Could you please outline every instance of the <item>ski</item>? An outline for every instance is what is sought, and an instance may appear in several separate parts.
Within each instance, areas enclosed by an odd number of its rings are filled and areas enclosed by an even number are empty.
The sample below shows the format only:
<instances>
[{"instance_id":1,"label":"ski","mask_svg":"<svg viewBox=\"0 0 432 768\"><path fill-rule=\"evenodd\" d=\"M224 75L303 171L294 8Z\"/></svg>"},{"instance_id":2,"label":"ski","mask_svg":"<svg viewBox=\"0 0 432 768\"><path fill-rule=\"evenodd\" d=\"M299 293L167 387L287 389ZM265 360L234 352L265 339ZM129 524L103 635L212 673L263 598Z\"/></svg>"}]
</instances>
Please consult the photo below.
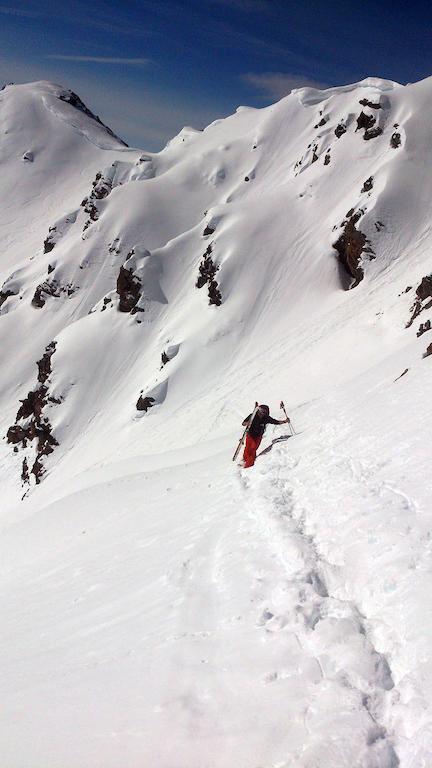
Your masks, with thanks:
<instances>
[{"instance_id":1,"label":"ski","mask_svg":"<svg viewBox=\"0 0 432 768\"><path fill-rule=\"evenodd\" d=\"M244 442L246 436L253 421L259 406L258 403L256 403L249 422L246 426L242 435L240 439L236 450L232 459L232 462L236 460L239 453Z\"/></svg>"}]
</instances>

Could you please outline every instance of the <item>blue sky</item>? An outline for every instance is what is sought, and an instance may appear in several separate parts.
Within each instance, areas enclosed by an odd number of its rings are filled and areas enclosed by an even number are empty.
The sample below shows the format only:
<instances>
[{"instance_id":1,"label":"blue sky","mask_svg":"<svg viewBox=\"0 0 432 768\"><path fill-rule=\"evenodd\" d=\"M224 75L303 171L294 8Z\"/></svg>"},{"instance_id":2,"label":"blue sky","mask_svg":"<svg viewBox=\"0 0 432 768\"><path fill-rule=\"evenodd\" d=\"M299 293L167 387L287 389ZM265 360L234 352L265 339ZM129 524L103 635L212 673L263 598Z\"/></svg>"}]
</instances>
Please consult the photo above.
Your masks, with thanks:
<instances>
[{"instance_id":1,"label":"blue sky","mask_svg":"<svg viewBox=\"0 0 432 768\"><path fill-rule=\"evenodd\" d=\"M18 82L49 79L76 90L89 107L130 144L151 150L159 149L186 124L201 128L216 118L232 113L239 104L261 106L280 98L292 88L305 84L340 85L374 75L404 83L416 81L432 74L432 39L430 20L430 1L329 0L284 0L141 0L113 2L109 0L71 0L67 3L56 0L11 2L0 6L0 80Z\"/></svg>"}]
</instances>

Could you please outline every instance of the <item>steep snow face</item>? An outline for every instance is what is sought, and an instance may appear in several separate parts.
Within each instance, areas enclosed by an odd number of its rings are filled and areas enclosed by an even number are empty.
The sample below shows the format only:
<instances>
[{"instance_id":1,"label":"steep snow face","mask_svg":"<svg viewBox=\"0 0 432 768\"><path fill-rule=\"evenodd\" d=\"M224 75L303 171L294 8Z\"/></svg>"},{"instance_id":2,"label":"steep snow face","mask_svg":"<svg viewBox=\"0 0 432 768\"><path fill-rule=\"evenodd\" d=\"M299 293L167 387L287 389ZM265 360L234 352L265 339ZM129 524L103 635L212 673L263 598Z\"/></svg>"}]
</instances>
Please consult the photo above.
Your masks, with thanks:
<instances>
[{"instance_id":1,"label":"steep snow face","mask_svg":"<svg viewBox=\"0 0 432 768\"><path fill-rule=\"evenodd\" d=\"M5 166L2 182L11 192L2 219L7 247L2 262L1 333L15 341L14 366L2 371L3 430L13 423L18 401L33 385L37 363L50 341L56 342L51 387L62 407L49 406L47 414L60 444L45 466L54 466L74 446L84 468L95 453L102 459L112 452L111 429L115 429L117 450L135 453L142 451L143 428L135 406L139 396L153 398L144 427L156 450L162 450L173 412L183 441L190 418L189 402L206 435L211 401L221 382L228 385L237 408L245 371L262 376L259 363L261 351L274 344L276 362L280 354L290 361L301 337L340 314L340 322L332 330L331 351L315 355L314 371L297 363L290 382L293 397L315 396L365 366L344 320L365 305L364 323L373 323L370 295L389 318L394 303L397 323L389 319L388 350L379 335L366 332L370 363L381 358L409 336L403 332L407 300L395 301L406 281L419 282L427 268L417 256L428 249L430 177L428 166L428 124L430 80L408 87L370 78L356 85L322 91L302 89L264 110L240 108L235 115L214 123L201 133L186 128L161 153L153 156L126 149L85 111L67 102L62 88L45 83L5 88L1 105ZM179 350L173 363L160 369L161 355L170 344ZM132 254L149 253L138 272L127 269ZM394 297L380 297L392 269L396 285ZM279 378L277 363L261 393ZM234 425L235 409L225 412L225 427ZM89 380L97 394L97 408L88 391ZM341 289L360 285L358 291L347 294ZM10 465L19 468L22 450ZM21 393L9 393L21 381Z\"/></svg>"},{"instance_id":2,"label":"steep snow face","mask_svg":"<svg viewBox=\"0 0 432 768\"><path fill-rule=\"evenodd\" d=\"M419 429L431 421L428 374L432 307L430 202L432 191L430 140L432 78L408 87L370 77L361 83L327 90L301 89L264 110L243 108L199 132L187 127L157 155L128 149L61 87L46 83L8 87L0 93L1 231L4 247L0 263L0 339L5 363L0 370L0 455L10 591L7 603L9 664L17 650L36 707L39 685L31 669L40 667L51 702L34 729L58 734L48 749L42 746L36 764L96 765L116 765L125 749L132 768L158 758L161 766L285 765L374 768L422 765L432 746L430 723L425 713L432 683L425 671L430 653L420 631L428 580L422 552L429 535L427 452L418 442ZM260 457L262 469L238 475L230 461L240 423L256 399L275 405L283 397L301 434ZM28 753L19 743L24 721L16 715L9 765L28 763ZM34 641L28 649L28 634L42 638L45 624L52 630L53 652ZM75 750L57 712L84 735ZM40 604L40 620L24 617L27 593ZM93 697L110 679L112 691L95 715ZM72 685L70 696L56 693L64 668ZM45 586L41 600L29 587L41 577ZM83 702L78 716L75 703L83 690L93 691ZM411 611L403 603L418 594L421 602ZM413 662L403 644L407 635L414 644ZM16 711L23 709L24 685L15 700ZM424 401L422 416L412 404ZM139 668L146 686L136 683ZM418 645L410 621L421 635Z\"/></svg>"}]
</instances>

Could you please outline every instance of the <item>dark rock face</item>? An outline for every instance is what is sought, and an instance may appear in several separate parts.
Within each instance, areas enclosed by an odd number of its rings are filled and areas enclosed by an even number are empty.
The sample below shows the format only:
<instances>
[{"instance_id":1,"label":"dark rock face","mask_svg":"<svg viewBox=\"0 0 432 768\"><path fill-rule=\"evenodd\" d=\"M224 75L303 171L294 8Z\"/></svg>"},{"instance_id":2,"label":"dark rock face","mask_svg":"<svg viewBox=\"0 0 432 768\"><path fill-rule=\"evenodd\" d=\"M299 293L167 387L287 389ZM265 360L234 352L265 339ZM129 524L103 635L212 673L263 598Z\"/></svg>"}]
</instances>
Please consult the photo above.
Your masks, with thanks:
<instances>
[{"instance_id":1,"label":"dark rock face","mask_svg":"<svg viewBox=\"0 0 432 768\"><path fill-rule=\"evenodd\" d=\"M432 307L432 274L424 276L416 289L416 298L410 309L412 314L410 319L406 325L406 328L409 328L422 311Z\"/></svg>"},{"instance_id":2,"label":"dark rock face","mask_svg":"<svg viewBox=\"0 0 432 768\"><path fill-rule=\"evenodd\" d=\"M334 132L337 138L340 138L347 130L346 126L342 123L339 123Z\"/></svg>"},{"instance_id":3,"label":"dark rock face","mask_svg":"<svg viewBox=\"0 0 432 768\"><path fill-rule=\"evenodd\" d=\"M371 176L365 181L361 190L361 193L365 193L370 191L373 187L373 177Z\"/></svg>"},{"instance_id":4,"label":"dark rock face","mask_svg":"<svg viewBox=\"0 0 432 768\"><path fill-rule=\"evenodd\" d=\"M347 273L354 280L348 288L354 288L360 283L364 276L364 272L361 266L362 255L367 243L367 238L361 231L356 229L354 218L351 218L346 224L342 233L338 239L333 245L337 252L339 260Z\"/></svg>"},{"instance_id":5,"label":"dark rock face","mask_svg":"<svg viewBox=\"0 0 432 768\"><path fill-rule=\"evenodd\" d=\"M167 364L170 360L170 359L164 350L161 355L161 367L162 367Z\"/></svg>"},{"instance_id":6,"label":"dark rock face","mask_svg":"<svg viewBox=\"0 0 432 768\"><path fill-rule=\"evenodd\" d=\"M136 404L136 409L139 411L143 411L147 412L154 404L155 402L155 398L151 397L142 397L142 395L140 395Z\"/></svg>"},{"instance_id":7,"label":"dark rock face","mask_svg":"<svg viewBox=\"0 0 432 768\"><path fill-rule=\"evenodd\" d=\"M425 358L428 356L432 355L432 342L427 348L423 355L423 358Z\"/></svg>"},{"instance_id":8,"label":"dark rock face","mask_svg":"<svg viewBox=\"0 0 432 768\"><path fill-rule=\"evenodd\" d=\"M431 330L431 320L428 320L423 323L421 323L417 332L417 337L419 337L424 333L430 330Z\"/></svg>"},{"instance_id":9,"label":"dark rock face","mask_svg":"<svg viewBox=\"0 0 432 768\"><path fill-rule=\"evenodd\" d=\"M416 294L419 300L423 301L428 298L432 298L432 274L427 276L423 277L419 285L416 290Z\"/></svg>"},{"instance_id":10,"label":"dark rock face","mask_svg":"<svg viewBox=\"0 0 432 768\"><path fill-rule=\"evenodd\" d=\"M49 228L49 233L47 237L44 242L44 254L46 254L50 252L54 249L55 245L55 241L53 239L55 235L56 231L56 227L55 226Z\"/></svg>"},{"instance_id":11,"label":"dark rock face","mask_svg":"<svg viewBox=\"0 0 432 768\"><path fill-rule=\"evenodd\" d=\"M331 157L329 152L325 155L324 160L324 164L325 166L330 164Z\"/></svg>"},{"instance_id":12,"label":"dark rock face","mask_svg":"<svg viewBox=\"0 0 432 768\"><path fill-rule=\"evenodd\" d=\"M52 341L46 348L44 354L41 359L37 361L38 371L38 381L43 384L45 383L51 373L51 359L56 349L56 342Z\"/></svg>"},{"instance_id":13,"label":"dark rock face","mask_svg":"<svg viewBox=\"0 0 432 768\"><path fill-rule=\"evenodd\" d=\"M316 129L325 125L328 120L328 118L323 118L313 127Z\"/></svg>"},{"instance_id":14,"label":"dark rock face","mask_svg":"<svg viewBox=\"0 0 432 768\"><path fill-rule=\"evenodd\" d=\"M5 291L0 291L0 308L10 296L15 295L12 290L7 290Z\"/></svg>"},{"instance_id":15,"label":"dark rock face","mask_svg":"<svg viewBox=\"0 0 432 768\"><path fill-rule=\"evenodd\" d=\"M31 302L32 306L38 308L42 308L45 304L47 296L57 297L57 299L60 295L59 286L56 280L49 281L47 280L37 286L33 297Z\"/></svg>"},{"instance_id":16,"label":"dark rock face","mask_svg":"<svg viewBox=\"0 0 432 768\"><path fill-rule=\"evenodd\" d=\"M365 98L359 101L359 102L361 106L367 107L378 110L378 109L382 109L382 107L380 103L375 103L370 101Z\"/></svg>"},{"instance_id":17,"label":"dark rock face","mask_svg":"<svg viewBox=\"0 0 432 768\"><path fill-rule=\"evenodd\" d=\"M100 172L96 174L95 180L92 183L92 190L89 196L85 198L81 203L81 207L83 207L85 212L89 215L89 218L85 224L83 230L84 231L90 226L91 222L97 221L99 217L99 212L96 203L96 201L106 198L112 190L112 180L105 178Z\"/></svg>"},{"instance_id":18,"label":"dark rock face","mask_svg":"<svg viewBox=\"0 0 432 768\"><path fill-rule=\"evenodd\" d=\"M23 460L21 477L24 483L29 483L32 473L37 484L41 481L44 471L42 459L52 453L58 443L52 432L52 427L48 419L44 414L44 409L48 402L61 402L49 396L49 391L46 383L51 372L51 360L56 348L56 342L51 342L47 347L41 360L37 361L38 371L38 385L22 400L16 416L16 423L9 428L6 435L7 441L16 446L15 450L20 444L23 449L32 441L36 441L36 455L33 465L29 471L27 456Z\"/></svg>"},{"instance_id":19,"label":"dark rock face","mask_svg":"<svg viewBox=\"0 0 432 768\"><path fill-rule=\"evenodd\" d=\"M132 269L129 270L122 266L118 275L116 289L119 296L119 301L118 310L121 312L133 312L139 300L142 286L138 277L134 275Z\"/></svg>"},{"instance_id":20,"label":"dark rock face","mask_svg":"<svg viewBox=\"0 0 432 768\"><path fill-rule=\"evenodd\" d=\"M394 132L391 137L390 142L390 146L395 149L399 147L401 144L401 136L399 132Z\"/></svg>"},{"instance_id":21,"label":"dark rock face","mask_svg":"<svg viewBox=\"0 0 432 768\"><path fill-rule=\"evenodd\" d=\"M210 244L205 253L199 266L199 274L195 287L200 288L207 284L208 289L209 303L220 307L222 299L215 276L219 268L213 261L211 256L212 250L212 245Z\"/></svg>"},{"instance_id":22,"label":"dark rock face","mask_svg":"<svg viewBox=\"0 0 432 768\"><path fill-rule=\"evenodd\" d=\"M376 121L375 117L372 115L368 115L364 112L362 110L360 114L357 118L357 126L356 131L362 129L366 130L371 129L374 125Z\"/></svg>"},{"instance_id":23,"label":"dark rock face","mask_svg":"<svg viewBox=\"0 0 432 768\"><path fill-rule=\"evenodd\" d=\"M66 294L69 297L74 294L78 287L69 284L62 286L55 280L47 280L37 286L31 302L32 306L38 308L42 308L45 304L48 297L59 298L62 294Z\"/></svg>"},{"instance_id":24,"label":"dark rock face","mask_svg":"<svg viewBox=\"0 0 432 768\"><path fill-rule=\"evenodd\" d=\"M70 90L63 90L58 96L59 99L69 104L100 124L108 133L110 135L119 141L124 146L128 146L124 141L114 134L114 132L100 120L100 118L90 111L77 94Z\"/></svg>"},{"instance_id":25,"label":"dark rock face","mask_svg":"<svg viewBox=\"0 0 432 768\"><path fill-rule=\"evenodd\" d=\"M378 126L366 130L363 136L364 140L370 140L379 136L383 133L383 129Z\"/></svg>"},{"instance_id":26,"label":"dark rock face","mask_svg":"<svg viewBox=\"0 0 432 768\"><path fill-rule=\"evenodd\" d=\"M207 225L204 230L203 235L205 237L211 235L215 232L215 229L208 225Z\"/></svg>"}]
</instances>

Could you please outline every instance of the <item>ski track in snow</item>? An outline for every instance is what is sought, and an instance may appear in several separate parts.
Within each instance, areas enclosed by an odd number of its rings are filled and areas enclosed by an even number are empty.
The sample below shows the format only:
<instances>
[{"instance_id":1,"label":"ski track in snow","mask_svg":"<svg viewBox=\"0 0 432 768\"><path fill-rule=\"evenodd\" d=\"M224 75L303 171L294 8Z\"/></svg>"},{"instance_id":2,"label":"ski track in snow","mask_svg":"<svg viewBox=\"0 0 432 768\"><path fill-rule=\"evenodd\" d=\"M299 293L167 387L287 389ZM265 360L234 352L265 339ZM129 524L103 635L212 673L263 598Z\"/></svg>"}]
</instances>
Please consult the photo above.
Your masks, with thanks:
<instances>
[{"instance_id":1,"label":"ski track in snow","mask_svg":"<svg viewBox=\"0 0 432 768\"><path fill-rule=\"evenodd\" d=\"M321 679L317 687L330 683L341 688L340 699L344 701L347 691L354 695L356 708L363 711L366 717L359 719L358 742L355 733L350 734L351 746L341 743L333 745L329 753L327 745L321 741L316 748L303 746L299 753L291 756L284 766L292 765L292 759L306 758L305 766L310 759L320 760L319 766L333 765L332 760L336 760L337 765L357 766L361 768L396 768L400 763L395 751L393 735L387 723L390 693L394 688L391 670L385 655L377 651L369 634L367 620L353 600L343 600L335 596L328 587L327 575L331 570L333 582L338 570L324 559L319 551L319 542L305 531L305 522L299 501L290 485L289 476L297 461L287 463L284 449L274 446L264 468L258 460L253 472L242 470L239 486L258 538L267 545L272 561L271 571L257 576L262 604L257 622L266 634L283 632L290 638L295 637L301 649L318 663ZM304 712L305 723L313 741L313 705ZM269 683L284 677L284 669L276 669L268 678ZM342 717L343 707L336 715L334 725ZM363 752L358 749L363 740Z\"/></svg>"}]
</instances>

